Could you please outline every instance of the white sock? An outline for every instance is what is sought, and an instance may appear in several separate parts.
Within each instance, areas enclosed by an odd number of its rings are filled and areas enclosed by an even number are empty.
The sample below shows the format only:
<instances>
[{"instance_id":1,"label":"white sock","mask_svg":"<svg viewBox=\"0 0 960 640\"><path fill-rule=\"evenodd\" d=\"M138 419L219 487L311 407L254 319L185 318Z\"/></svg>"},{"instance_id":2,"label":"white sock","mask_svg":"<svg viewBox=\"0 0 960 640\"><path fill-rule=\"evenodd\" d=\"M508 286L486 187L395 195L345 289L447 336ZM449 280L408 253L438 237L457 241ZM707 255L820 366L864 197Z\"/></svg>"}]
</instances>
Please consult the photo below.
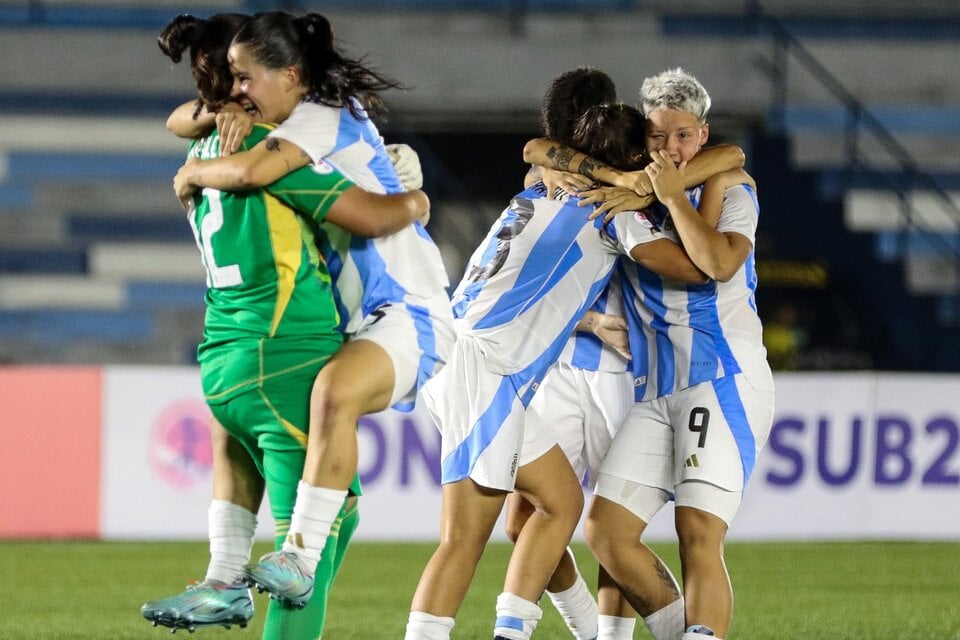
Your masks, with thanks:
<instances>
[{"instance_id":1,"label":"white sock","mask_svg":"<svg viewBox=\"0 0 960 640\"><path fill-rule=\"evenodd\" d=\"M448 617L440 617L422 612L412 611L409 615L404 640L449 640L451 632L454 626L454 618Z\"/></svg>"},{"instance_id":2,"label":"white sock","mask_svg":"<svg viewBox=\"0 0 960 640\"><path fill-rule=\"evenodd\" d=\"M242 575L243 568L250 560L257 523L257 515L244 508L224 500L212 500L208 512L208 529L210 556L206 578L230 584Z\"/></svg>"},{"instance_id":3,"label":"white sock","mask_svg":"<svg viewBox=\"0 0 960 640\"><path fill-rule=\"evenodd\" d=\"M535 603L526 600L508 592L503 592L497 598L496 611L497 615L494 632L494 636L500 637L511 640L528 640L536 627L542 615L540 607Z\"/></svg>"},{"instance_id":4,"label":"white sock","mask_svg":"<svg viewBox=\"0 0 960 640\"><path fill-rule=\"evenodd\" d=\"M688 627L684 633L681 640L702 640L706 639L717 640L723 640L713 634L712 630L707 627L700 625L693 625Z\"/></svg>"},{"instance_id":5,"label":"white sock","mask_svg":"<svg viewBox=\"0 0 960 640\"><path fill-rule=\"evenodd\" d=\"M598 614L597 603L582 577L578 572L574 585L563 591L555 593L547 591L549 597L572 633L577 640L592 640L598 636Z\"/></svg>"},{"instance_id":6,"label":"white sock","mask_svg":"<svg viewBox=\"0 0 960 640\"><path fill-rule=\"evenodd\" d=\"M288 535L282 546L283 551L297 553L302 568L312 575L320 558L332 525L342 507L348 491L320 487L314 487L301 480L298 485L297 495Z\"/></svg>"},{"instance_id":7,"label":"white sock","mask_svg":"<svg viewBox=\"0 0 960 640\"><path fill-rule=\"evenodd\" d=\"M597 640L633 640L636 618L627 618L616 616L598 615L598 631Z\"/></svg>"},{"instance_id":8,"label":"white sock","mask_svg":"<svg viewBox=\"0 0 960 640\"><path fill-rule=\"evenodd\" d=\"M685 620L684 601L681 597L657 611L645 617L644 621L654 640L681 640L683 636Z\"/></svg>"}]
</instances>

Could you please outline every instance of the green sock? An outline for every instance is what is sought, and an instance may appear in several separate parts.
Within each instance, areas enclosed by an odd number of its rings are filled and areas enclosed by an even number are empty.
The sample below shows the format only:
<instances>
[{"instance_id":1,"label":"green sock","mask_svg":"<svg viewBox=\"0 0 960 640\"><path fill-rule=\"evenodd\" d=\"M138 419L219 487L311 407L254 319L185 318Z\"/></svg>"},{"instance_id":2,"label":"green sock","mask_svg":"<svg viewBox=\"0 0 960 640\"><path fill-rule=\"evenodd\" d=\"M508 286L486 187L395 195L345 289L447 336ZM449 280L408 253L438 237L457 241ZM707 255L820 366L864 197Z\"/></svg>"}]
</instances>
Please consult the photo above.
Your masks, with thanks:
<instances>
[{"instance_id":1,"label":"green sock","mask_svg":"<svg viewBox=\"0 0 960 640\"><path fill-rule=\"evenodd\" d=\"M350 540L359 522L359 510L356 502L348 498L333 524L315 574L314 592L305 609L295 609L283 607L272 600L269 603L264 626L263 640L315 640L320 637L326 619L328 595L334 580L342 564ZM276 546L278 550L283 543L284 537L277 537Z\"/></svg>"}]
</instances>

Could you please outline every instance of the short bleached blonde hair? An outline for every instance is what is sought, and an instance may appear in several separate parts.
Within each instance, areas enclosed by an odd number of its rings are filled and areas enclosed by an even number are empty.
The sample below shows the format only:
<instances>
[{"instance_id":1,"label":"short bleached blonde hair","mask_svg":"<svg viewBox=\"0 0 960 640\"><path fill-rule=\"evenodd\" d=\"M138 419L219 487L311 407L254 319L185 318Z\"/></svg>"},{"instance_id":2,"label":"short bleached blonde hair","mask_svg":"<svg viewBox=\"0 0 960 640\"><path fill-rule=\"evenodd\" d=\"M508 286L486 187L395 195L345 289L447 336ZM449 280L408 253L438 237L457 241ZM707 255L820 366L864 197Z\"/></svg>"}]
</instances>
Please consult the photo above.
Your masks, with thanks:
<instances>
[{"instance_id":1,"label":"short bleached blonde hair","mask_svg":"<svg viewBox=\"0 0 960 640\"><path fill-rule=\"evenodd\" d=\"M652 112L663 110L675 110L693 114L701 124L705 123L711 104L711 100L708 93L699 81L681 68L678 67L644 79L640 91L640 109L646 118Z\"/></svg>"}]
</instances>

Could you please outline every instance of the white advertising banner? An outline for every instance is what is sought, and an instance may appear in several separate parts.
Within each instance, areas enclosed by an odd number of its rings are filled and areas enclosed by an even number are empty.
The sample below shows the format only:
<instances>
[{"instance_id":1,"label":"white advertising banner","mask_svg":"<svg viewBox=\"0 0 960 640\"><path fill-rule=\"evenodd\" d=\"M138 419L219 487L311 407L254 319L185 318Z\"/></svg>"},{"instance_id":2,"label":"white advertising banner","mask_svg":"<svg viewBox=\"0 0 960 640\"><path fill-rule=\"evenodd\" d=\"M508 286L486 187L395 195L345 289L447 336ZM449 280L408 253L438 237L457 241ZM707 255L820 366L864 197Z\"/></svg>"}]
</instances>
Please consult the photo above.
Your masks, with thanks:
<instances>
[{"instance_id":1,"label":"white advertising banner","mask_svg":"<svg viewBox=\"0 0 960 640\"><path fill-rule=\"evenodd\" d=\"M777 376L776 412L771 435L759 458L741 510L730 532L730 539L960 539L960 376L934 375L810 373Z\"/></svg>"},{"instance_id":2,"label":"white advertising banner","mask_svg":"<svg viewBox=\"0 0 960 640\"><path fill-rule=\"evenodd\" d=\"M212 454L209 429L211 414L202 397L198 368L187 367L143 367L109 366L104 368L102 405L103 409L101 471L101 535L105 538L201 539L206 537L207 511L212 493Z\"/></svg>"},{"instance_id":3,"label":"white advertising banner","mask_svg":"<svg viewBox=\"0 0 960 640\"><path fill-rule=\"evenodd\" d=\"M212 455L209 440L210 412L203 401L198 368L109 366L104 369L101 471L101 536L110 539L201 539L206 537L207 511L212 493ZM388 411L361 419L358 434L360 449L359 467L365 493L361 503L361 526L357 538L384 540L431 540L437 537L440 502L439 475L440 435L425 412L404 413ZM266 504L259 514L258 538L272 538L273 522Z\"/></svg>"},{"instance_id":4,"label":"white advertising banner","mask_svg":"<svg viewBox=\"0 0 960 640\"><path fill-rule=\"evenodd\" d=\"M754 470L741 509L730 532L729 539L960 539L960 376L820 373L778 375L775 423ZM102 473L102 535L106 538L197 539L206 536L206 511L211 495L211 465L208 429L210 416L201 398L198 370L191 368L107 367L105 371ZM364 487L357 540L436 540L439 520L439 435L425 412L386 412L364 418L359 425L360 471ZM655 540L675 539L669 507L652 522L646 537ZM272 523L267 510L261 511L260 538L269 539Z\"/></svg>"}]
</instances>

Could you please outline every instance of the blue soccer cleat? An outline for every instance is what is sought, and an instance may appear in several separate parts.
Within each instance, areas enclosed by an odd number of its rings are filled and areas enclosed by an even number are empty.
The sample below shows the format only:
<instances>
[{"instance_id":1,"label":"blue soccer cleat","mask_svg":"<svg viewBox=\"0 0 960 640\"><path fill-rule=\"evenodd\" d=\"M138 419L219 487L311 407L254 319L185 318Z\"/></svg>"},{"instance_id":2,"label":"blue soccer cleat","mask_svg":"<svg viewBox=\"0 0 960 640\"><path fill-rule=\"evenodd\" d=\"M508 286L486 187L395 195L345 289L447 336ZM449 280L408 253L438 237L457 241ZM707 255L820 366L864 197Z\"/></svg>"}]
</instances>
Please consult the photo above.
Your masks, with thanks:
<instances>
[{"instance_id":1,"label":"blue soccer cleat","mask_svg":"<svg viewBox=\"0 0 960 640\"><path fill-rule=\"evenodd\" d=\"M148 602L141 607L141 615L156 626L160 625L170 627L174 633L179 629L186 629L192 633L197 628L208 626L222 626L229 629L234 623L243 629L253 616L253 603L250 591L245 582L239 581L230 584L212 580L206 580L200 583L186 587L186 592L160 600Z\"/></svg>"},{"instance_id":2,"label":"blue soccer cleat","mask_svg":"<svg viewBox=\"0 0 960 640\"><path fill-rule=\"evenodd\" d=\"M313 575L303 570L297 555L292 552L279 551L264 555L257 564L245 566L244 578L251 587L256 587L259 592L269 592L270 598L288 606L299 608L305 607L313 593L314 579Z\"/></svg>"}]
</instances>

